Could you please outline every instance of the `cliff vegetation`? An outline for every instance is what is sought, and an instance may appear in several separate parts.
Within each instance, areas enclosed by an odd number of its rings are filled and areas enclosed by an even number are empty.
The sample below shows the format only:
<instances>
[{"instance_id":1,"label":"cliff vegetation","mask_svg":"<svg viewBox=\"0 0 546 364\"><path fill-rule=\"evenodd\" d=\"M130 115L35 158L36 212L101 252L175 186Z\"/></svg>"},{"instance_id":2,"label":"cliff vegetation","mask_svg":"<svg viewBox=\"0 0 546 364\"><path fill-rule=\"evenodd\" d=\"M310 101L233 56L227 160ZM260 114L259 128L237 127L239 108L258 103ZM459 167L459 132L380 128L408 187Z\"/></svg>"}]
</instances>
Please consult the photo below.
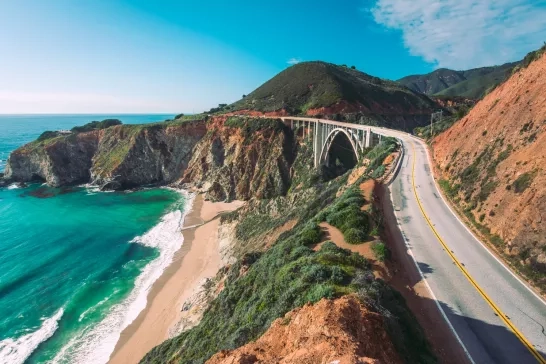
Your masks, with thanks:
<instances>
[{"instance_id":1,"label":"cliff vegetation","mask_svg":"<svg viewBox=\"0 0 546 364\"><path fill-rule=\"evenodd\" d=\"M143 359L142 363L203 363L219 351L235 349L260 338L277 318L288 324L291 316L284 316L291 310L326 299L333 299L353 294L361 306L380 317L376 332L369 333L368 340L376 340L377 336L387 337L396 351L394 355L409 363L431 363L435 361L421 329L400 295L381 280L374 278L370 264L363 256L338 247L330 241L317 246L324 240L319 223L329 221L339 227L349 236L354 233L354 243L361 243L377 225L376 211L361 207L368 203L356 186L370 177L364 173L349 187L347 174L326 182L319 180L309 187L292 190L284 196L260 200L252 199L246 207L222 217L222 224L235 224L236 252L238 259L229 269L223 289L204 314L201 322L195 327L167 341L155 348ZM384 145L374 149L372 159L381 158ZM269 351L263 355L275 355ZM277 236L272 241L268 236ZM310 183L300 180L302 184Z\"/></svg>"}]
</instances>

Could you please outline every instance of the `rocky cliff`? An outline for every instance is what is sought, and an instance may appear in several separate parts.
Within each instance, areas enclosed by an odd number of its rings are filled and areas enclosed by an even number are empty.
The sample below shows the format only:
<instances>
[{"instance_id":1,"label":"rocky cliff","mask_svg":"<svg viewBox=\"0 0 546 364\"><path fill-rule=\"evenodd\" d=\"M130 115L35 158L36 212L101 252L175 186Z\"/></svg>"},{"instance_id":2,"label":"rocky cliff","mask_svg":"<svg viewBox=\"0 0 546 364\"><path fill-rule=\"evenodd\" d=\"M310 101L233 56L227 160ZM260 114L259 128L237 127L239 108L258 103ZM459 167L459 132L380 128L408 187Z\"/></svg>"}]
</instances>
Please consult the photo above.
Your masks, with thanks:
<instances>
[{"instance_id":1,"label":"rocky cliff","mask_svg":"<svg viewBox=\"0 0 546 364\"><path fill-rule=\"evenodd\" d=\"M535 61L517 71L506 81L489 94L472 109L469 114L435 139L433 144L434 156L442 175L444 187L458 205L462 207L480 230L517 266L537 283L546 286L546 275L538 272L546 272L546 148L546 56L543 51L534 54Z\"/></svg>"},{"instance_id":2,"label":"rocky cliff","mask_svg":"<svg viewBox=\"0 0 546 364\"><path fill-rule=\"evenodd\" d=\"M56 136L48 139L34 141L14 151L8 159L4 179L19 182L44 181L50 185L56 187L67 185L92 182L108 189L121 189L150 184L164 184L173 182L181 176L190 159L193 148L207 131L203 122L196 121L183 123L165 123L145 125L119 125L100 130Z\"/></svg>"},{"instance_id":3,"label":"rocky cliff","mask_svg":"<svg viewBox=\"0 0 546 364\"><path fill-rule=\"evenodd\" d=\"M387 364L402 363L386 331L382 316L366 309L358 299L353 296L346 296L335 300L323 300L314 305L307 305L289 312L285 316L274 321L268 331L257 340L235 350L229 351L222 351L208 360L206 364L280 363L292 364L309 363L329 363L350 364L371 363L378 364L383 363Z\"/></svg>"},{"instance_id":4,"label":"rocky cliff","mask_svg":"<svg viewBox=\"0 0 546 364\"><path fill-rule=\"evenodd\" d=\"M252 197L269 198L285 194L291 185L292 175L291 169L299 148L292 131L278 119L245 118L220 116L199 121L169 122L145 125L119 125L100 130L56 136L27 144L13 152L8 161L5 178L15 182L44 181L54 187L91 182L105 189L125 189L148 185L162 185L174 183L196 187L212 200L239 199L246 200Z\"/></svg>"},{"instance_id":5,"label":"rocky cliff","mask_svg":"<svg viewBox=\"0 0 546 364\"><path fill-rule=\"evenodd\" d=\"M235 199L248 199L253 196L260 198L269 198L285 194L291 183L291 168L297 152L297 148L293 133L280 119L241 118L237 117L218 117L211 120L207 125L207 133L197 146L182 179L182 183L190 183L207 192L208 197L214 200Z\"/></svg>"}]
</instances>

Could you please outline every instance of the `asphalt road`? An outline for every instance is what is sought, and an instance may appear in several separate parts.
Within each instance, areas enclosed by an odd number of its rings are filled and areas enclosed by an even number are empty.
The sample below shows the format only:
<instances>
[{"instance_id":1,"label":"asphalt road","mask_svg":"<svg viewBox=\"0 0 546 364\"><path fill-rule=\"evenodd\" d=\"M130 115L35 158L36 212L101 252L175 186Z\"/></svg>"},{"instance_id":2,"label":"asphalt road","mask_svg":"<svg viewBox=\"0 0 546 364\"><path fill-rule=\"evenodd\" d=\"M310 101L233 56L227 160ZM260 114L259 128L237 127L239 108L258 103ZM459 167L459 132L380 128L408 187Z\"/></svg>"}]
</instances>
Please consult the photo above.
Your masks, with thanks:
<instances>
[{"instance_id":1,"label":"asphalt road","mask_svg":"<svg viewBox=\"0 0 546 364\"><path fill-rule=\"evenodd\" d=\"M403 143L404 155L398 173L389 187L396 216L409 253L414 259L419 270L437 303L438 307L471 361L477 364L500 363L546 363L546 302L533 292L481 243L459 219L443 198L435 183L426 146L423 141L406 133L388 129L371 127L376 133L396 137ZM282 119L317 120L312 118L287 118Z\"/></svg>"},{"instance_id":2,"label":"asphalt road","mask_svg":"<svg viewBox=\"0 0 546 364\"><path fill-rule=\"evenodd\" d=\"M398 174L390 186L391 196L400 228L410 251L443 312L471 359L476 363L529 363L546 362L546 303L527 287L484 247L455 215L442 197L434 181L425 144L421 140L396 131L374 128L379 132L397 137L402 141L405 154Z\"/></svg>"}]
</instances>

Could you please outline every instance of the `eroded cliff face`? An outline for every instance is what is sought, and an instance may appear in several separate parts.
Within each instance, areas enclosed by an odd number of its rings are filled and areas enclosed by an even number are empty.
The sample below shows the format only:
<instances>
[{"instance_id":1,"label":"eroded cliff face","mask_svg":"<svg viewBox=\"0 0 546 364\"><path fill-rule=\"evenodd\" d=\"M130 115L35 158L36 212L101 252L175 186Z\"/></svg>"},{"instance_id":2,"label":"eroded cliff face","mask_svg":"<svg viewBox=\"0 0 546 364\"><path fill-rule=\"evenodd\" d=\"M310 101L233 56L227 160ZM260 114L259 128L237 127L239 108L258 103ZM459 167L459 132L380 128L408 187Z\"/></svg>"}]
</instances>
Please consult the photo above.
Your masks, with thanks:
<instances>
[{"instance_id":1,"label":"eroded cliff face","mask_svg":"<svg viewBox=\"0 0 546 364\"><path fill-rule=\"evenodd\" d=\"M9 159L5 178L15 182L25 182L43 180L53 187L90 182L105 189L119 190L148 185L162 185L176 183L181 186L196 187L207 193L207 197L215 201L237 199L246 200L252 197L269 198L285 194L291 186L293 172L291 169L299 148L292 131L279 119L245 118L222 116L203 121L161 123L145 125L120 125L101 130L67 135L30 143L14 151Z\"/></svg>"},{"instance_id":2,"label":"eroded cliff face","mask_svg":"<svg viewBox=\"0 0 546 364\"><path fill-rule=\"evenodd\" d=\"M189 122L185 123L168 123L144 125L120 125L101 130L72 134L30 143L14 151L9 157L4 178L17 182L26 182L42 180L55 187L66 185L92 182L108 189L122 189L151 184L168 184L180 178L191 157L191 151L206 132L204 122Z\"/></svg>"},{"instance_id":3,"label":"eroded cliff face","mask_svg":"<svg viewBox=\"0 0 546 364\"><path fill-rule=\"evenodd\" d=\"M168 184L176 181L181 177L189 162L194 148L206 133L206 128L204 122L190 122L179 125L168 125L156 124L145 127L127 128L120 126L107 129L102 132L97 152L93 159L91 171L91 181L95 184L107 186L114 189L123 189L152 184Z\"/></svg>"},{"instance_id":4,"label":"eroded cliff face","mask_svg":"<svg viewBox=\"0 0 546 364\"><path fill-rule=\"evenodd\" d=\"M285 316L274 321L269 329L256 341L232 351L223 351L213 356L207 363L212 364L275 363L297 364L310 363L332 363L345 364L372 363L376 364L383 363L387 364L402 363L387 333L381 315L368 311L354 296L346 296L335 300L328 300L324 299L314 305L307 305L289 312Z\"/></svg>"},{"instance_id":5,"label":"eroded cliff face","mask_svg":"<svg viewBox=\"0 0 546 364\"><path fill-rule=\"evenodd\" d=\"M290 186L291 182L291 169L296 153L296 144L291 130L278 119L260 119L228 117L218 117L208 122L206 135L194 149L192 158L185 172L181 182L194 184L207 193L207 197L213 200L237 199L246 200L251 197L264 198L269 198L285 194Z\"/></svg>"},{"instance_id":6,"label":"eroded cliff face","mask_svg":"<svg viewBox=\"0 0 546 364\"><path fill-rule=\"evenodd\" d=\"M14 151L10 156L7 162L4 179L20 182L43 181L54 187L85 182L89 181L93 155L96 153L99 139L99 133L94 131L86 133L76 134L64 137L58 137L42 141L32 142Z\"/></svg>"},{"instance_id":7,"label":"eroded cliff face","mask_svg":"<svg viewBox=\"0 0 546 364\"><path fill-rule=\"evenodd\" d=\"M546 53L539 59L513 74L511 78L488 95L473 108L469 114L435 139L433 144L434 156L444 179L450 181L450 193L458 204L471 214L476 222L489 230L493 241L500 251L505 253L515 263L528 268L528 272L539 271L546 272L546 93ZM546 280L543 276L537 279L546 285Z\"/></svg>"}]
</instances>

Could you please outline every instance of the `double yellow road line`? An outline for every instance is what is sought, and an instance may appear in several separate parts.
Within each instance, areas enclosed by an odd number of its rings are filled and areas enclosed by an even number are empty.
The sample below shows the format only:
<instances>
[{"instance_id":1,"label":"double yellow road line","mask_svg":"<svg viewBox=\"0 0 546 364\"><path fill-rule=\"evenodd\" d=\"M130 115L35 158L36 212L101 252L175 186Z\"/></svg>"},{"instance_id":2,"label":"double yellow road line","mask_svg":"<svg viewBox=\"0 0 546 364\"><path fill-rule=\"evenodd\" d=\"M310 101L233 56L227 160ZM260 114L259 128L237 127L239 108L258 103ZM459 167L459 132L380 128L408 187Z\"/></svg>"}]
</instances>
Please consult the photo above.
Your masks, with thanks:
<instances>
[{"instance_id":1,"label":"double yellow road line","mask_svg":"<svg viewBox=\"0 0 546 364\"><path fill-rule=\"evenodd\" d=\"M440 236L428 217L425 212L417 193L415 181L416 154L413 142L411 142L413 153L412 178L412 187L420 210L430 228L436 237L455 264L478 292L513 333L524 345L540 364L546 364L546 360L542 356L534 347L512 323L506 314L503 313L500 309L478 284L450 250L445 242Z\"/></svg>"}]
</instances>

